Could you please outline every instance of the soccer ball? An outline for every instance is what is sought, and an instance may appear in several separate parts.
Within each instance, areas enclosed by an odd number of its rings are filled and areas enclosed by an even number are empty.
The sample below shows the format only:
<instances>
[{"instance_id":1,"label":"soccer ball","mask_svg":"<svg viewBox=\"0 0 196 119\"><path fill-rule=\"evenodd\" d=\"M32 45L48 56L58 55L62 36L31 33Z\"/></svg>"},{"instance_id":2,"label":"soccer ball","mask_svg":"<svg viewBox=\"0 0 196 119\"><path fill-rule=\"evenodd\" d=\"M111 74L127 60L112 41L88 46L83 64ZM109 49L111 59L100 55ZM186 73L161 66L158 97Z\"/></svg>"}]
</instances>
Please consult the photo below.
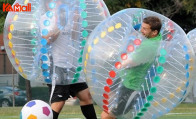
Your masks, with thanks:
<instances>
[{"instance_id":1,"label":"soccer ball","mask_svg":"<svg viewBox=\"0 0 196 119\"><path fill-rule=\"evenodd\" d=\"M39 100L33 100L28 102L27 102L22 109L20 115L20 119L53 119L53 114L51 108L48 104L43 101Z\"/></svg>"}]
</instances>

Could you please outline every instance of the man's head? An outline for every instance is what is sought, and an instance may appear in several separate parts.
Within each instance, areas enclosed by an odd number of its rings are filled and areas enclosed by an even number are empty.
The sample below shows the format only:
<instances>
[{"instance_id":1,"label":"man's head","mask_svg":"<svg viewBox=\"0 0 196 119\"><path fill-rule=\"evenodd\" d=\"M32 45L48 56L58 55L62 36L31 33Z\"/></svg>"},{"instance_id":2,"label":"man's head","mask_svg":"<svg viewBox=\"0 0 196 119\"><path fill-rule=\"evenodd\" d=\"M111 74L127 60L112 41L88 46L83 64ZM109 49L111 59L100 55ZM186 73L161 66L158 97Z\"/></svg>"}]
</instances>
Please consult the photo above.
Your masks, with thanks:
<instances>
[{"instance_id":1,"label":"man's head","mask_svg":"<svg viewBox=\"0 0 196 119\"><path fill-rule=\"evenodd\" d=\"M156 37L159 33L162 26L161 20L157 17L153 16L150 16L145 18L144 17L143 22L141 26L141 32L145 37L150 38Z\"/></svg>"}]
</instances>

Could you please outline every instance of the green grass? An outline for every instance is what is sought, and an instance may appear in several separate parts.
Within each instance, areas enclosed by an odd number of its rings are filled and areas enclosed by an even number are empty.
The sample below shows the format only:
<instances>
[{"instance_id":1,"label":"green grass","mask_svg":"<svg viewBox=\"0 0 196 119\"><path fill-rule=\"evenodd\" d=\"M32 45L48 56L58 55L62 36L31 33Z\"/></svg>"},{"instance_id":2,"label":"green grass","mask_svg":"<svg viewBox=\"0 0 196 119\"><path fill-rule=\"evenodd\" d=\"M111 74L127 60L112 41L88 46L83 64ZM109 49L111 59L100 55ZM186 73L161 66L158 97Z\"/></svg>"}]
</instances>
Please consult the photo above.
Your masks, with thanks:
<instances>
[{"instance_id":1,"label":"green grass","mask_svg":"<svg viewBox=\"0 0 196 119\"><path fill-rule=\"evenodd\" d=\"M165 115L159 119L195 119L196 117L196 104L180 104L180 105L170 112L169 114ZM84 119L84 116L82 114L78 105L74 106L70 106L66 105L63 109L59 117L59 119L74 119L72 118L79 119ZM8 107L6 108L0 108L0 119L19 119L20 109L21 111L22 107ZM100 119L101 109L97 106L95 106L95 108L98 118Z\"/></svg>"}]
</instances>

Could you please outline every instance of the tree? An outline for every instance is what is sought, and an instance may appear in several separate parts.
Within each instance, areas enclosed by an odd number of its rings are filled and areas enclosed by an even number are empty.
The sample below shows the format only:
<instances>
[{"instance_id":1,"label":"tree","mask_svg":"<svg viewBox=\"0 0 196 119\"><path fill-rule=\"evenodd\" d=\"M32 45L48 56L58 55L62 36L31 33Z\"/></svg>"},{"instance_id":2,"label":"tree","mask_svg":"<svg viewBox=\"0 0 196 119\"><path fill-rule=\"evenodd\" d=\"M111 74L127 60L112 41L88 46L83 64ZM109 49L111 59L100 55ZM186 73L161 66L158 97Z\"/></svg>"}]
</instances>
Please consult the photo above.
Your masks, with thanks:
<instances>
[{"instance_id":1,"label":"tree","mask_svg":"<svg viewBox=\"0 0 196 119\"><path fill-rule=\"evenodd\" d=\"M144 4L146 8L151 10L154 11L155 11L169 18L171 18L181 10L183 6L183 2L179 0L158 0L160 1L154 0L150 0L150 2L145 2Z\"/></svg>"},{"instance_id":2,"label":"tree","mask_svg":"<svg viewBox=\"0 0 196 119\"><path fill-rule=\"evenodd\" d=\"M161 14L169 18L175 22L185 30L185 32L187 32L195 28L196 26L196 1L194 0L105 0L106 5L107 5L109 10L111 14L115 13L123 9L128 8L143 8L151 10Z\"/></svg>"},{"instance_id":3,"label":"tree","mask_svg":"<svg viewBox=\"0 0 196 119\"><path fill-rule=\"evenodd\" d=\"M26 90L26 93L27 101L30 101L32 98L32 94L30 81L26 79L24 79L20 74L19 79L19 80L18 84L20 89L25 90Z\"/></svg>"},{"instance_id":4,"label":"tree","mask_svg":"<svg viewBox=\"0 0 196 119\"><path fill-rule=\"evenodd\" d=\"M184 29L185 32L187 32L195 28L196 26L196 1L194 0L148 0L144 0L144 7L151 10L159 13L169 18L175 22Z\"/></svg>"},{"instance_id":5,"label":"tree","mask_svg":"<svg viewBox=\"0 0 196 119\"><path fill-rule=\"evenodd\" d=\"M0 33L4 32L3 31L5 19L8 12L4 12L3 9L3 4L10 3L8 4L12 4L16 1L12 0L1 0L0 3L0 15L1 13L0 20Z\"/></svg>"},{"instance_id":6,"label":"tree","mask_svg":"<svg viewBox=\"0 0 196 119\"><path fill-rule=\"evenodd\" d=\"M32 98L32 94L30 82L29 80L25 80L26 85L25 83L26 87L26 91L27 93L26 92L27 100L28 101L30 101Z\"/></svg>"},{"instance_id":7,"label":"tree","mask_svg":"<svg viewBox=\"0 0 196 119\"><path fill-rule=\"evenodd\" d=\"M117 12L126 8L141 7L143 6L141 0L104 0L104 1L106 4L111 14L113 14Z\"/></svg>"},{"instance_id":8,"label":"tree","mask_svg":"<svg viewBox=\"0 0 196 119\"><path fill-rule=\"evenodd\" d=\"M19 85L18 89L19 87L20 89L25 90L26 89L25 86L26 88L25 83L26 85L25 81L27 79L24 79L20 74L19 77L18 87Z\"/></svg>"}]
</instances>

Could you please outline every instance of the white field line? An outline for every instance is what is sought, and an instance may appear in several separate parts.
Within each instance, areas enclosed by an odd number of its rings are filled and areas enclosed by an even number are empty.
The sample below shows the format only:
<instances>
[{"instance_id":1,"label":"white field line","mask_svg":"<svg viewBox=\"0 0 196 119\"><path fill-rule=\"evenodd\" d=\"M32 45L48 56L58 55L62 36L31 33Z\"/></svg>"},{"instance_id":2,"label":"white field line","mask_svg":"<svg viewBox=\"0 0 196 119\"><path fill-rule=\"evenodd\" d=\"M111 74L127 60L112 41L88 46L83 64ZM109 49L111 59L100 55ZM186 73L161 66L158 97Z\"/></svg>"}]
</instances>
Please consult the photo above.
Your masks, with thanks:
<instances>
[{"instance_id":1,"label":"white field line","mask_svg":"<svg viewBox=\"0 0 196 119\"><path fill-rule=\"evenodd\" d=\"M169 113L165 115L187 115L192 114L196 114L196 113Z\"/></svg>"}]
</instances>

